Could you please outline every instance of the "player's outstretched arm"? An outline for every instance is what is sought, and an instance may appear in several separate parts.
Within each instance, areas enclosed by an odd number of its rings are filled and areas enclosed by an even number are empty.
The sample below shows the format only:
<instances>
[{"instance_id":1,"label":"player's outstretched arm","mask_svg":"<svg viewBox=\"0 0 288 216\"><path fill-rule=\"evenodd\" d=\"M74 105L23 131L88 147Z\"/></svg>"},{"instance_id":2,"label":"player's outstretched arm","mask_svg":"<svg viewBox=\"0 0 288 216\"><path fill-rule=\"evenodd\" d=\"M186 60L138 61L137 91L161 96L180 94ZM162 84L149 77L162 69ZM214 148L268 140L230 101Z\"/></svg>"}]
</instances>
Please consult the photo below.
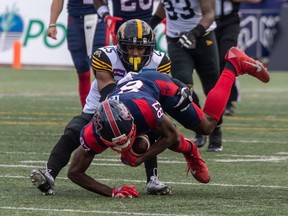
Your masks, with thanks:
<instances>
[{"instance_id":1,"label":"player's outstretched arm","mask_svg":"<svg viewBox=\"0 0 288 216\"><path fill-rule=\"evenodd\" d=\"M165 150L173 146L174 145L178 145L179 143L179 138L178 133L175 127L168 117L164 114L163 113L164 116L161 121L159 125L155 128L151 129L154 131L158 134L159 134L160 138L141 156L137 158L137 163L140 164L153 157L154 156L159 154Z\"/></svg>"},{"instance_id":2,"label":"player's outstretched arm","mask_svg":"<svg viewBox=\"0 0 288 216\"><path fill-rule=\"evenodd\" d=\"M122 198L133 198L133 197L137 198L138 196L138 192L134 186L124 186L117 188L112 188L108 186L97 181L90 176L85 173L88 168L93 160L94 156L88 153L84 150L82 146L79 146L76 150L70 166L68 172L68 177L71 181L84 188L88 190L99 194L105 196L109 197Z\"/></svg>"}]
</instances>

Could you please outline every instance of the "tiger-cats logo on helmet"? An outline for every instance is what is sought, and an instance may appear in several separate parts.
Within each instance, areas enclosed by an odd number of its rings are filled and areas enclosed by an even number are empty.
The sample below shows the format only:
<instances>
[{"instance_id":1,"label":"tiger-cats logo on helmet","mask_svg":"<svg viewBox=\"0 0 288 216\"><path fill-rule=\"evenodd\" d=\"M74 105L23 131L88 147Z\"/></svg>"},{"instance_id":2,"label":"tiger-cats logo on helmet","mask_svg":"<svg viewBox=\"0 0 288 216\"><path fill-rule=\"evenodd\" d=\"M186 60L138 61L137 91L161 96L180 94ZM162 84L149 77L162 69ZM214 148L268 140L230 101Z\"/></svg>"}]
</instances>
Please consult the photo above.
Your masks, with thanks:
<instances>
[{"instance_id":1,"label":"tiger-cats logo on helmet","mask_svg":"<svg viewBox=\"0 0 288 216\"><path fill-rule=\"evenodd\" d=\"M125 37L125 33L126 25L128 24L124 23L123 23L120 30L120 34L122 39L126 38Z\"/></svg>"}]
</instances>

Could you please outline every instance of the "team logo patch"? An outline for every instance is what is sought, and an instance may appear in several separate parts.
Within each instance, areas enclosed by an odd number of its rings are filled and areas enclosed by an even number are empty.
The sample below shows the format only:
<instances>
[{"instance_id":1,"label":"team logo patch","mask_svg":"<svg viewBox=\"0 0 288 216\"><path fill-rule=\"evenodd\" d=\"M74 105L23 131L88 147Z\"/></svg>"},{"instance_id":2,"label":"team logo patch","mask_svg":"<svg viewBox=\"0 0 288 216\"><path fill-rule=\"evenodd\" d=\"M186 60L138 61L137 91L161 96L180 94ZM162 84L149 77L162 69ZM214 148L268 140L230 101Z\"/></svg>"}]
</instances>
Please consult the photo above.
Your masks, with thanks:
<instances>
[{"instance_id":1,"label":"team logo patch","mask_svg":"<svg viewBox=\"0 0 288 216\"><path fill-rule=\"evenodd\" d=\"M210 40L206 40L206 45L209 46L213 44L214 43Z\"/></svg>"},{"instance_id":2,"label":"team logo patch","mask_svg":"<svg viewBox=\"0 0 288 216\"><path fill-rule=\"evenodd\" d=\"M101 50L97 50L96 52L95 50L94 56L98 56L96 57L100 58L102 51Z\"/></svg>"}]
</instances>

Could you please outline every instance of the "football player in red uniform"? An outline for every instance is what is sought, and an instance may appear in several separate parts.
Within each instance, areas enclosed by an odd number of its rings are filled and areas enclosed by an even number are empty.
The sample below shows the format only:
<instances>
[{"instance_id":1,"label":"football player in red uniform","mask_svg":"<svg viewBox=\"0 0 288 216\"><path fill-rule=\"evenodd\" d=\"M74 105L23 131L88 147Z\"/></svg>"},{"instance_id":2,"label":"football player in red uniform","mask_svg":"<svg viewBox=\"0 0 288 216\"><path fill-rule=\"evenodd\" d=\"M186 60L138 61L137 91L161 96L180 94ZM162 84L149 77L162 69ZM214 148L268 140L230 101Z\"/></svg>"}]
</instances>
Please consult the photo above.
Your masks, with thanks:
<instances>
[{"instance_id":1,"label":"football player in red uniform","mask_svg":"<svg viewBox=\"0 0 288 216\"><path fill-rule=\"evenodd\" d=\"M266 68L260 62L250 58L237 48L233 46L225 55L226 65L220 77L215 86L208 94L203 110L202 110L187 98L191 98L192 93L188 96L182 92L188 88L186 86L182 88L175 84L169 76L163 74L148 72L134 75L132 80L119 84L109 95L108 99L102 102L97 108L93 120L88 125L84 127L81 133L81 146L76 150L68 172L68 176L73 182L86 189L105 196L115 197L115 190L117 195L124 197L138 197L139 194L135 187L131 186L128 188L112 188L97 181L85 173L91 163L95 155L99 154L109 148L121 154L121 158L122 162L133 167L138 166L150 158L155 156L167 149L183 154L186 160L188 169L196 180L202 183L208 183L210 180L210 174L206 165L202 159L195 143L188 139L184 138L182 134L178 132L166 113L177 121L186 128L204 134L209 134L215 127L220 119L228 101L231 88L236 77L243 74L248 74L255 77L261 81L266 83L271 79ZM152 132L158 136L153 145L142 155L137 157L131 152L131 148L137 135ZM180 101L182 102L180 107L178 106ZM186 105L183 101L187 101Z\"/></svg>"},{"instance_id":2,"label":"football player in red uniform","mask_svg":"<svg viewBox=\"0 0 288 216\"><path fill-rule=\"evenodd\" d=\"M154 49L155 43L155 38L151 27L144 21L138 19L134 19L126 22L120 27L117 36L118 45L102 47L96 50L92 57L92 67L97 78L92 82L90 91L87 97L86 102L82 114L73 118L66 127L64 133L60 138L51 152L47 164L47 168L43 171L36 169L31 169L30 177L32 182L43 194L48 195L55 193L54 182L60 171L69 161L71 154L80 144L79 140L81 129L91 120L100 101L105 99L108 93L115 88L117 82L125 76L130 70L139 73L150 71L165 73L170 73L171 62L166 54L159 52ZM170 193L170 188L165 184L159 180L157 172L157 161L155 157L145 163L145 168L147 179L147 193L164 195Z\"/></svg>"}]
</instances>

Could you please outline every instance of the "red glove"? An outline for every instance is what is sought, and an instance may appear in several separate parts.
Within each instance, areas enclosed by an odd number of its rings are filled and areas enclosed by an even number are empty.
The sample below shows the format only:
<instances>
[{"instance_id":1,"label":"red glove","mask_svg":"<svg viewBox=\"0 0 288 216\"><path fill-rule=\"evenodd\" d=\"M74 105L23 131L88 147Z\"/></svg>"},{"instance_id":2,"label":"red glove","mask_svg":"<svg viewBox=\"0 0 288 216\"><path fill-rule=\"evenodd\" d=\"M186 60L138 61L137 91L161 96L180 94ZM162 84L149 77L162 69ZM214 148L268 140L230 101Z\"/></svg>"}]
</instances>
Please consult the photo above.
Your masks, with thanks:
<instances>
[{"instance_id":1,"label":"red glove","mask_svg":"<svg viewBox=\"0 0 288 216\"><path fill-rule=\"evenodd\" d=\"M113 44L115 45L117 44L115 30L116 24L117 22L122 20L122 18L118 17L114 17L109 15L104 18L104 22L105 22L107 26L106 31L106 45L109 45L110 35L112 36Z\"/></svg>"},{"instance_id":2,"label":"red glove","mask_svg":"<svg viewBox=\"0 0 288 216\"><path fill-rule=\"evenodd\" d=\"M134 198L132 197L138 198L139 194L140 193L136 190L135 186L123 186L119 188L114 187L112 190L112 197L119 198Z\"/></svg>"},{"instance_id":3,"label":"red glove","mask_svg":"<svg viewBox=\"0 0 288 216\"><path fill-rule=\"evenodd\" d=\"M123 164L128 165L132 167L136 167L137 165L137 157L133 155L130 151L126 151L126 152L121 153L121 159L122 163L125 163Z\"/></svg>"}]
</instances>

